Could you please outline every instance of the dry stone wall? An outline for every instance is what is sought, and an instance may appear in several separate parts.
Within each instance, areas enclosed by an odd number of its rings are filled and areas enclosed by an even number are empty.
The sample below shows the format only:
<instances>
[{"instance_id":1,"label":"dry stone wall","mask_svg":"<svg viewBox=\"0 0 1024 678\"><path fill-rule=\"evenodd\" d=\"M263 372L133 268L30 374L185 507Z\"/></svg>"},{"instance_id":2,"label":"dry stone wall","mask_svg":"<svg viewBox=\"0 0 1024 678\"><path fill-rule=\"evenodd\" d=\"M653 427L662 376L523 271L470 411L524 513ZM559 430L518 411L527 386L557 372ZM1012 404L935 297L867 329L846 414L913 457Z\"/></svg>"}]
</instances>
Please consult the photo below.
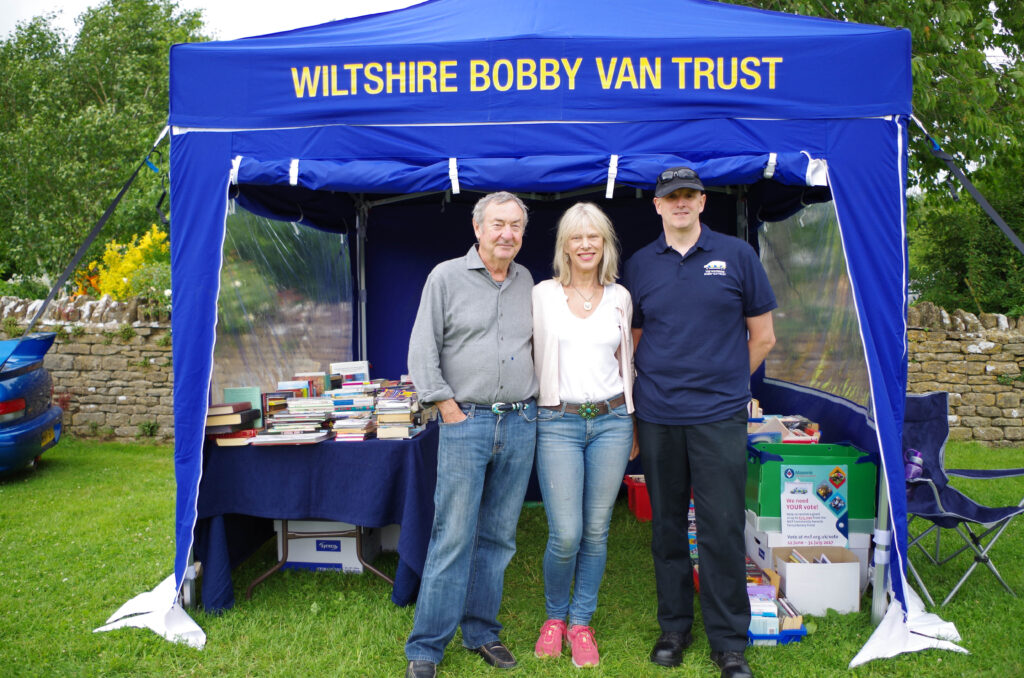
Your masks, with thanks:
<instances>
[{"instance_id":1,"label":"dry stone wall","mask_svg":"<svg viewBox=\"0 0 1024 678\"><path fill-rule=\"evenodd\" d=\"M58 332L58 337L45 362L54 377L55 399L65 410L65 430L75 435L129 440L142 436L167 441L173 437L173 378L169 319L157 317L137 301L123 302L82 297L54 301L37 329ZM950 313L931 304L924 302L908 309L908 392L947 391L950 395L950 438L958 440L977 440L993 446L1024 446L1024 318L1010 319L998 314L974 314L960 310ZM42 302L0 297L4 339L11 323L23 328Z\"/></svg>"},{"instance_id":2,"label":"dry stone wall","mask_svg":"<svg viewBox=\"0 0 1024 678\"><path fill-rule=\"evenodd\" d=\"M1024 318L1009 319L1002 315L984 313L977 315L961 310L951 313L926 302L910 308L908 314L909 361L908 366L908 391L914 393L945 391L949 393L950 438L956 440L978 440L994 446L1024 446L1024 409L1021 404L1024 390Z\"/></svg>"},{"instance_id":3,"label":"dry stone wall","mask_svg":"<svg viewBox=\"0 0 1024 678\"><path fill-rule=\"evenodd\" d=\"M44 362L53 379L55 400L64 410L64 432L77 436L127 441L139 438L164 442L173 440L173 377L170 322L166 316L161 318L136 300L126 302L80 297L55 300L37 324L34 331L54 331L58 335ZM25 328L42 303L0 296L4 339Z\"/></svg>"}]
</instances>

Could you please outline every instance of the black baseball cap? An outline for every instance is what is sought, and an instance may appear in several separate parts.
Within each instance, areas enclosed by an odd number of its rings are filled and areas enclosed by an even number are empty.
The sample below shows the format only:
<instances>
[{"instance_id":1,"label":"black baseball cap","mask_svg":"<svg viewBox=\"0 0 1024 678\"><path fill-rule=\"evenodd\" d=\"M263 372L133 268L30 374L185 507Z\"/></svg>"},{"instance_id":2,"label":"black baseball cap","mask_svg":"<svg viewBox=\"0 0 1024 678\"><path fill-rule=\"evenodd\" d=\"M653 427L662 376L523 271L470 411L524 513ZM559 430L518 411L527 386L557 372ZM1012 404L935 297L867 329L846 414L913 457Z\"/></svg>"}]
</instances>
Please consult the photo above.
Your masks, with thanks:
<instances>
[{"instance_id":1,"label":"black baseball cap","mask_svg":"<svg viewBox=\"0 0 1024 678\"><path fill-rule=\"evenodd\" d=\"M696 172L692 169L688 167L675 167L663 171L659 174L656 186L655 197L663 197L681 188L690 188L701 192L705 192L704 186Z\"/></svg>"}]
</instances>

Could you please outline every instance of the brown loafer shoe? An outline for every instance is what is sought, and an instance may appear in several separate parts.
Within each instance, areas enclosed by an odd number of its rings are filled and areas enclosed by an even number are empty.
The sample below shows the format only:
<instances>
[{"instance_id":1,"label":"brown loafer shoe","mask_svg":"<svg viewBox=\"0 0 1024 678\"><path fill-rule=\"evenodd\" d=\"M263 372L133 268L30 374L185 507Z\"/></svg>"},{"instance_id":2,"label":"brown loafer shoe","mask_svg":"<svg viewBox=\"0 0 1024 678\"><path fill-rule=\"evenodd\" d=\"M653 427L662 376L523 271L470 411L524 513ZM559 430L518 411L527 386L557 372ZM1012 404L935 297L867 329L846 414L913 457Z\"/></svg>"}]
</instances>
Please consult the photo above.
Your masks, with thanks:
<instances>
[{"instance_id":1,"label":"brown loafer shoe","mask_svg":"<svg viewBox=\"0 0 1024 678\"><path fill-rule=\"evenodd\" d=\"M487 663L496 668L505 669L511 669L517 665L515 658L507 648L501 641L493 641L471 650L480 655Z\"/></svg>"}]
</instances>

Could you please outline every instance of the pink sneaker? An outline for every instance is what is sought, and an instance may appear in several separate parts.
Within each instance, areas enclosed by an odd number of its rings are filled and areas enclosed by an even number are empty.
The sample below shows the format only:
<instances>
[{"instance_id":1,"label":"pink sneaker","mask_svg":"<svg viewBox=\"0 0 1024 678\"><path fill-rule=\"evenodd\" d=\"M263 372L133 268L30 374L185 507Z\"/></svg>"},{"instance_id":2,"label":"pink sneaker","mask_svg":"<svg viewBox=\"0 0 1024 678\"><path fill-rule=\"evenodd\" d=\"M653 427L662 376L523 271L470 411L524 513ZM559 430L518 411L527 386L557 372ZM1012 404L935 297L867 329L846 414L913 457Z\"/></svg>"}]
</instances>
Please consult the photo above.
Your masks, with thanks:
<instances>
[{"instance_id":1,"label":"pink sneaker","mask_svg":"<svg viewBox=\"0 0 1024 678\"><path fill-rule=\"evenodd\" d=\"M539 658L552 657L559 657L562 651L563 637L566 631L566 625L564 621L555 619L549 619L543 625L540 631L540 634L535 646L535 656Z\"/></svg>"},{"instance_id":2,"label":"pink sneaker","mask_svg":"<svg viewBox=\"0 0 1024 678\"><path fill-rule=\"evenodd\" d=\"M594 631L590 626L573 625L568 631L568 636L571 647L573 664L579 668L590 666L597 666L599 662L599 655L594 636Z\"/></svg>"}]
</instances>

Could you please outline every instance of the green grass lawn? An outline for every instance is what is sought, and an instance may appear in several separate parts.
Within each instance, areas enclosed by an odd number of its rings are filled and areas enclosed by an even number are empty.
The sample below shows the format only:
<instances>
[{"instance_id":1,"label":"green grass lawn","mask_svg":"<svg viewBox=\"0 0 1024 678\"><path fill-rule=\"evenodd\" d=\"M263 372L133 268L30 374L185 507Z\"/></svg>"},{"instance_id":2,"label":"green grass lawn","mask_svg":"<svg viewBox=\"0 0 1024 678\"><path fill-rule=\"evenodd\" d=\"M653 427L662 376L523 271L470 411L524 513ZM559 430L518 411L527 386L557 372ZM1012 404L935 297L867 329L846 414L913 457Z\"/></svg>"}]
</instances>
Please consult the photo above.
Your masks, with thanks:
<instances>
[{"instance_id":1,"label":"green grass lawn","mask_svg":"<svg viewBox=\"0 0 1024 678\"><path fill-rule=\"evenodd\" d=\"M269 578L247 602L243 592L248 582L273 562L275 553L272 541L234 573L237 606L218 617L193 610L193 617L209 636L204 650L173 644L144 629L124 629L102 634L92 633L126 600L155 586L173 570L174 503L173 452L167 447L65 440L44 455L39 468L0 481L0 676L256 676L400 676L404 669L403 643L412 625L413 609L392 606L386 583L372 576L286 571ZM1024 600L1007 595L986 571L978 571L940 615L957 626L969 655L934 650L872 662L851 672L845 667L871 634L870 593L861 601L861 613L815 618L816 630L799 644L747 650L751 665L760 677L854 676L1024 676L1018 619L1024 619ZM607 571L594 624L602 657L601 667L582 671L591 676L718 676L699 625L696 641L680 668L668 670L650 664L646 656L658 634L648 526L630 515L624 496L616 507L611 530ZM504 639L520 660L517 676L578 676L569 659L542 661L531 656L537 632L544 619L541 562L547 531L543 507L526 507L519 526L519 550L508 571L503 612ZM975 444L951 444L947 452L948 467L1024 467L1024 449L990 450ZM1024 594L1024 520L1011 526L993 552L993 559L1012 588ZM1016 504L1024 494L1024 478L1001 481L954 481L965 493L990 504ZM461 647L458 635L441 666L441 676L499 675ZM966 566L966 559L939 569L914 560L940 600ZM395 555L384 555L376 561L386 572L395 570Z\"/></svg>"}]
</instances>

